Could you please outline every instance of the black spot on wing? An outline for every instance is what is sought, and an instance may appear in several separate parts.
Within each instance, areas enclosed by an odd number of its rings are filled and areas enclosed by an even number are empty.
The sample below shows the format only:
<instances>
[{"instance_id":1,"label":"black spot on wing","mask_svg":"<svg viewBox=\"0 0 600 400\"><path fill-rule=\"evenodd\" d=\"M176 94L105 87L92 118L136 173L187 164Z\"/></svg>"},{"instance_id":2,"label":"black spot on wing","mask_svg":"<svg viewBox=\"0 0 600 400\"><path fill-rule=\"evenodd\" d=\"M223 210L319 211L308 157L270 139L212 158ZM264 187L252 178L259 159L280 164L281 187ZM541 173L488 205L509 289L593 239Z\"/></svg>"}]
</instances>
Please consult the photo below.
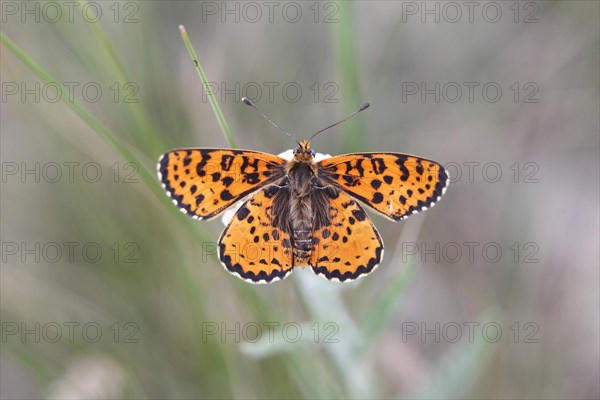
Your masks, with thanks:
<instances>
[{"instance_id":1,"label":"black spot on wing","mask_svg":"<svg viewBox=\"0 0 600 400\"><path fill-rule=\"evenodd\" d=\"M260 178L258 173L254 172L252 173L246 174L245 178L247 183L254 184L256 184L260 182Z\"/></svg>"},{"instance_id":2,"label":"black spot on wing","mask_svg":"<svg viewBox=\"0 0 600 400\"><path fill-rule=\"evenodd\" d=\"M237 213L237 217L239 220L243 220L249 215L250 211L245 205L241 207Z\"/></svg>"},{"instance_id":3,"label":"black spot on wing","mask_svg":"<svg viewBox=\"0 0 600 400\"><path fill-rule=\"evenodd\" d=\"M220 194L220 198L225 201L231 200L235 197L227 190L223 190Z\"/></svg>"},{"instance_id":4,"label":"black spot on wing","mask_svg":"<svg viewBox=\"0 0 600 400\"><path fill-rule=\"evenodd\" d=\"M382 174L386 169L385 161L381 158L372 158L371 161L372 167L375 174L378 175Z\"/></svg>"},{"instance_id":5,"label":"black spot on wing","mask_svg":"<svg viewBox=\"0 0 600 400\"><path fill-rule=\"evenodd\" d=\"M229 171L233 163L235 157L231 155L226 154L221 157L220 167L221 165L222 170L227 171Z\"/></svg>"},{"instance_id":6,"label":"black spot on wing","mask_svg":"<svg viewBox=\"0 0 600 400\"><path fill-rule=\"evenodd\" d=\"M202 177L206 175L206 171L205 168L210 157L210 156L201 153L201 159L196 166L196 172L199 177ZM184 165L186 165L185 162Z\"/></svg>"},{"instance_id":7,"label":"black spot on wing","mask_svg":"<svg viewBox=\"0 0 600 400\"><path fill-rule=\"evenodd\" d=\"M382 183L380 180L376 179L375 179L371 181L371 187L376 190L380 188Z\"/></svg>"},{"instance_id":8,"label":"black spot on wing","mask_svg":"<svg viewBox=\"0 0 600 400\"><path fill-rule=\"evenodd\" d=\"M365 212L360 208L356 208L358 209L352 210L352 212L353 216L359 221L363 222L366 218L367 217Z\"/></svg>"},{"instance_id":9,"label":"black spot on wing","mask_svg":"<svg viewBox=\"0 0 600 400\"><path fill-rule=\"evenodd\" d=\"M349 175L344 175L343 178L347 186L352 187L356 186L360 184L360 179L357 178L357 177Z\"/></svg>"},{"instance_id":10,"label":"black spot on wing","mask_svg":"<svg viewBox=\"0 0 600 400\"><path fill-rule=\"evenodd\" d=\"M396 158L396 163L399 167L401 174L400 178L403 182L404 181L408 180L409 175L409 171L405 165L405 161L407 160L407 156L403 155L396 155L397 159Z\"/></svg>"},{"instance_id":11,"label":"black spot on wing","mask_svg":"<svg viewBox=\"0 0 600 400\"><path fill-rule=\"evenodd\" d=\"M374 193L372 200L371 198L372 203L377 204L381 203L383 200L383 195L379 192L375 192L377 193Z\"/></svg>"},{"instance_id":12,"label":"black spot on wing","mask_svg":"<svg viewBox=\"0 0 600 400\"><path fill-rule=\"evenodd\" d=\"M229 176L222 178L222 183L223 183L225 187L229 187L234 181L234 178Z\"/></svg>"},{"instance_id":13,"label":"black spot on wing","mask_svg":"<svg viewBox=\"0 0 600 400\"><path fill-rule=\"evenodd\" d=\"M358 157L360 158L356 158L356 160L353 165L351 160L347 161L344 163L346 168L345 173L345 174L352 175L352 173L355 169L359 177L363 177L364 175L364 167L362 166L363 158Z\"/></svg>"}]
</instances>

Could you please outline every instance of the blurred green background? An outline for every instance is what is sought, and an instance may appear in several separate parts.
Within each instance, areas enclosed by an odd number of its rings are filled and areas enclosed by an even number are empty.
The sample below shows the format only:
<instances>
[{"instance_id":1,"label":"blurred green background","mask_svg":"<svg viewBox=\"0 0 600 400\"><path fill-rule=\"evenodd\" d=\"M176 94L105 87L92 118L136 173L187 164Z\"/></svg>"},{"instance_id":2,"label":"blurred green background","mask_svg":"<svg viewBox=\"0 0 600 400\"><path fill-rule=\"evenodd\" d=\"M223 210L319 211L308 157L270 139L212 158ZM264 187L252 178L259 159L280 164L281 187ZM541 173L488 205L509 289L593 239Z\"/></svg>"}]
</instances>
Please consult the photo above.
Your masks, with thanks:
<instances>
[{"instance_id":1,"label":"blurred green background","mask_svg":"<svg viewBox=\"0 0 600 400\"><path fill-rule=\"evenodd\" d=\"M1 62L2 254L1 281L1 398L405 398L599 398L599 386L599 3L594 1L480 2L198 2L194 1L100 2L2 2ZM384 263L370 276L351 284L329 283L302 269L283 281L268 286L247 284L224 271L213 253L223 222L196 222L178 212L161 190L153 171L159 154L176 147L228 147L178 30L184 23L238 147L278 154L293 144L239 101L245 94L284 128L304 138L368 101L371 109L318 138L312 146L322 153L383 150L418 154L445 164L454 181L437 207L396 224L372 215L386 245Z\"/></svg>"}]
</instances>

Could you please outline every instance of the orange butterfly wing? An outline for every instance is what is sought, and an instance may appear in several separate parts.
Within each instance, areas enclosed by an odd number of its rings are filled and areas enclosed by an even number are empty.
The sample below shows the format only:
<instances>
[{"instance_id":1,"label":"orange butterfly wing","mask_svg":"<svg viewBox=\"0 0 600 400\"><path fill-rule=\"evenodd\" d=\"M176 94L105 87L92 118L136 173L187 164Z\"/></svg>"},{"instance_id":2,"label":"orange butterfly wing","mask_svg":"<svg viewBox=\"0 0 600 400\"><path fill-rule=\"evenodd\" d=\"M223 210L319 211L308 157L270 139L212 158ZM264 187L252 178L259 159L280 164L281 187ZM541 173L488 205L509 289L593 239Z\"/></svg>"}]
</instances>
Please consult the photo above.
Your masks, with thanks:
<instances>
[{"instance_id":1,"label":"orange butterfly wing","mask_svg":"<svg viewBox=\"0 0 600 400\"><path fill-rule=\"evenodd\" d=\"M444 193L449 182L449 178L443 167L436 162L414 156L396 153L356 153L337 156L323 160L318 163L319 175L324 181L340 188L385 216L397 221L434 205Z\"/></svg>"},{"instance_id":2,"label":"orange butterfly wing","mask_svg":"<svg viewBox=\"0 0 600 400\"><path fill-rule=\"evenodd\" d=\"M292 272L293 264L293 254L290 235L274 224L275 216L273 212L274 201L278 188L273 185L258 192L243 204L221 235L219 242L219 258L224 267L231 273L251 283L268 283L285 278Z\"/></svg>"},{"instance_id":3,"label":"orange butterfly wing","mask_svg":"<svg viewBox=\"0 0 600 400\"><path fill-rule=\"evenodd\" d=\"M336 195L331 198L329 206L330 223L314 232L312 240L314 246L309 262L316 274L330 280L349 281L366 275L373 271L381 261L383 257L383 243L376 229L365 212L359 204L343 191L337 191Z\"/></svg>"},{"instance_id":4,"label":"orange butterfly wing","mask_svg":"<svg viewBox=\"0 0 600 400\"><path fill-rule=\"evenodd\" d=\"M261 187L282 177L286 160L276 156L259 152L243 150L211 149L175 149L164 154L160 157L157 167L158 176L167 194L181 211L196 219L209 219L218 215L236 202L257 190Z\"/></svg>"}]
</instances>

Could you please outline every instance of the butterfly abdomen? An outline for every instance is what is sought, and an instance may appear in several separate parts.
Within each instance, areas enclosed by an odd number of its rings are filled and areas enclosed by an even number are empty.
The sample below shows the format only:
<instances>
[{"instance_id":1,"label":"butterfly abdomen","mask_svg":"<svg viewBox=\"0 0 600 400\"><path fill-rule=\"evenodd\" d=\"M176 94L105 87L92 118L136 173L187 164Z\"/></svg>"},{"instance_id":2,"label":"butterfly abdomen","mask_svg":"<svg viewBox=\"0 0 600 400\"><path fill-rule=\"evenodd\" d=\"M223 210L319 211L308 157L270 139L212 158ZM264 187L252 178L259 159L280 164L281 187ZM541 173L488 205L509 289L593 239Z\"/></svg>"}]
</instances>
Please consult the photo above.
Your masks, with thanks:
<instances>
[{"instance_id":1,"label":"butterfly abdomen","mask_svg":"<svg viewBox=\"0 0 600 400\"><path fill-rule=\"evenodd\" d=\"M294 257L297 265L306 265L310 256L312 249L312 220L313 218L312 207L310 206L309 197L301 199L293 199L292 201L290 214L291 218Z\"/></svg>"},{"instance_id":2,"label":"butterfly abdomen","mask_svg":"<svg viewBox=\"0 0 600 400\"><path fill-rule=\"evenodd\" d=\"M292 232L294 260L296 265L307 265L309 260L313 245L312 240L314 213L312 205L311 193L314 176L313 164L309 162L297 162L293 161L288 171L290 196L289 201L290 212L289 213L290 225Z\"/></svg>"}]
</instances>

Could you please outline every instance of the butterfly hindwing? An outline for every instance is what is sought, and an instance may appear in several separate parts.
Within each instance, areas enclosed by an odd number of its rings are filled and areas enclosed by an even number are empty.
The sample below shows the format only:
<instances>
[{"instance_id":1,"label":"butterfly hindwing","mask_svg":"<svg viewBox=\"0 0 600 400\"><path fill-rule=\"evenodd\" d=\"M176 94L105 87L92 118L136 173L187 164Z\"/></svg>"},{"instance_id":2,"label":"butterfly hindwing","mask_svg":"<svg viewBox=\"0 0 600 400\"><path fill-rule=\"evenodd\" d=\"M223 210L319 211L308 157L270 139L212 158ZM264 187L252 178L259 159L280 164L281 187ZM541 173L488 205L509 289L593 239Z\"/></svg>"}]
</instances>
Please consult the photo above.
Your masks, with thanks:
<instances>
[{"instance_id":1,"label":"butterfly hindwing","mask_svg":"<svg viewBox=\"0 0 600 400\"><path fill-rule=\"evenodd\" d=\"M261 190L248 199L240 208L222 234L219 243L219 257L224 267L233 274L251 283L268 283L285 278L292 271L293 263L293 253L290 234L277 226L274 205L278 190L277 186L270 186Z\"/></svg>"},{"instance_id":2,"label":"butterfly hindwing","mask_svg":"<svg viewBox=\"0 0 600 400\"><path fill-rule=\"evenodd\" d=\"M167 193L180 210L196 219L209 219L218 215L233 204L267 184L281 177L284 172L283 168L286 161L279 157L265 153L243 150L211 149L176 149L163 154L159 160L157 167L159 178Z\"/></svg>"},{"instance_id":3,"label":"butterfly hindwing","mask_svg":"<svg viewBox=\"0 0 600 400\"><path fill-rule=\"evenodd\" d=\"M414 156L396 153L356 153L337 156L323 160L318 163L320 177L324 180L343 190L385 216L397 221L434 205L444 193L448 183L448 176L442 166L436 162Z\"/></svg>"},{"instance_id":4,"label":"butterfly hindwing","mask_svg":"<svg viewBox=\"0 0 600 400\"><path fill-rule=\"evenodd\" d=\"M361 206L347 194L339 190L327 190L329 201L329 218L327 224L314 231L312 240L313 248L310 259L310 263L315 273L330 280L349 281L366 275L373 271L381 261L383 256L383 243L376 229Z\"/></svg>"}]
</instances>

